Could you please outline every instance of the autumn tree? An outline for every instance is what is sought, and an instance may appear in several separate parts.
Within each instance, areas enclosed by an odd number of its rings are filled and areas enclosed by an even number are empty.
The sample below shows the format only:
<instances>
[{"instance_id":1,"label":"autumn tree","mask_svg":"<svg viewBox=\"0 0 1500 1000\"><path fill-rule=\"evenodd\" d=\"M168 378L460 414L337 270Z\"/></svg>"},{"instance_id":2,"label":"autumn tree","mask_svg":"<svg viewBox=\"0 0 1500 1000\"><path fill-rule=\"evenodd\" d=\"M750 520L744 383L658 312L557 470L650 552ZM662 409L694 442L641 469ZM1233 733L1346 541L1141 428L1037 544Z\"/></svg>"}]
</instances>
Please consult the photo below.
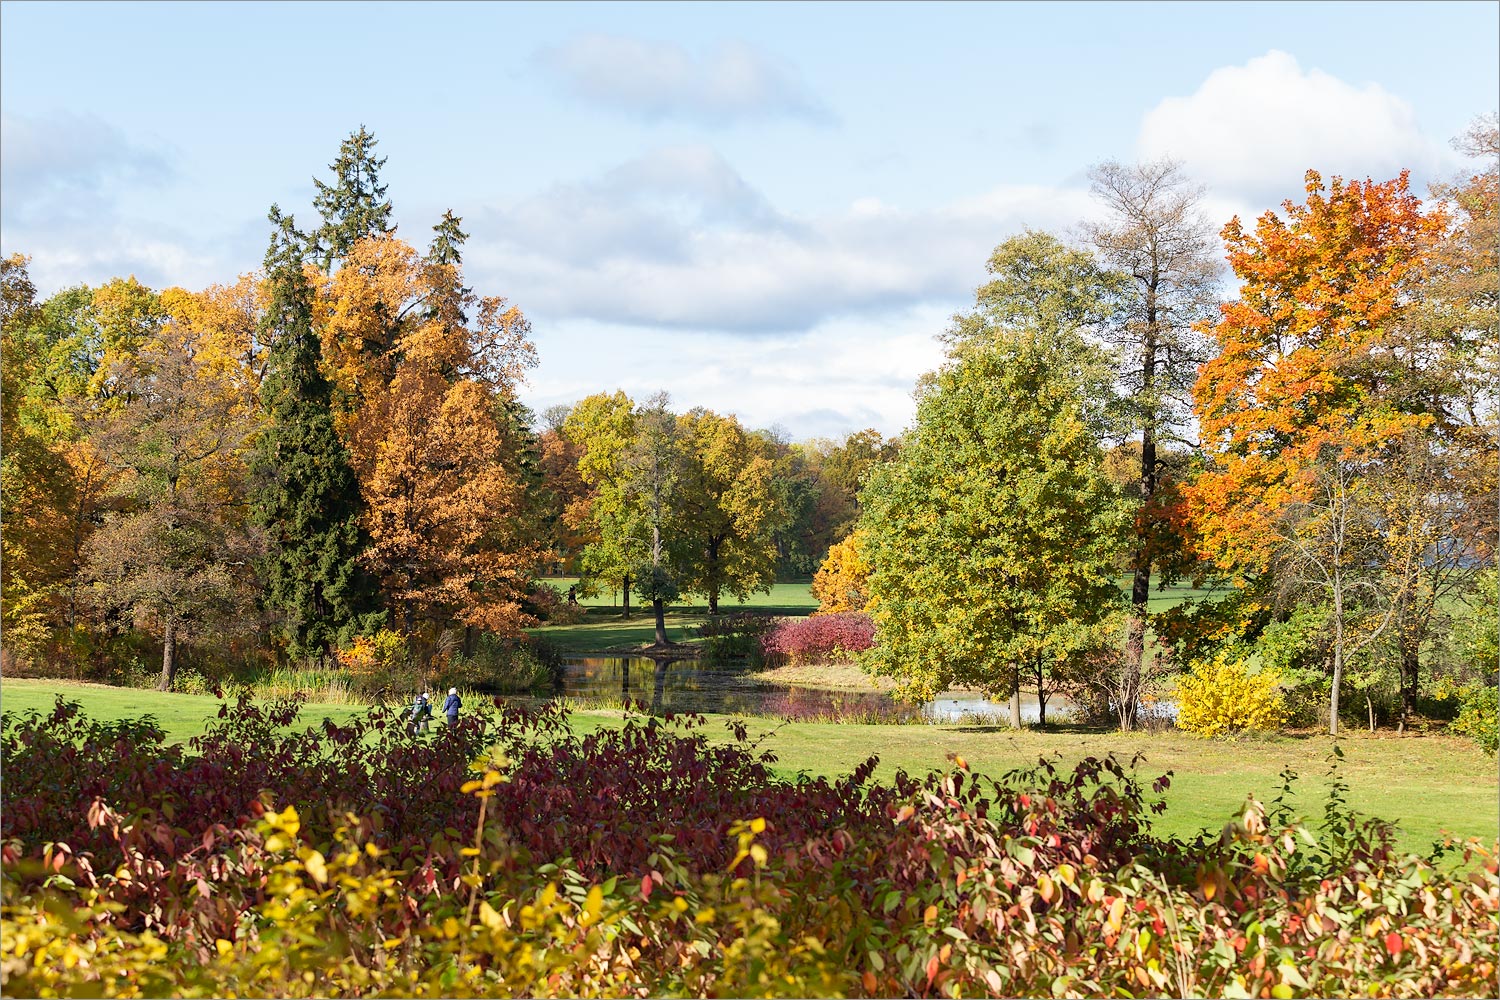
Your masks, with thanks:
<instances>
[{"instance_id":1,"label":"autumn tree","mask_svg":"<svg viewBox=\"0 0 1500 1000\"><path fill-rule=\"evenodd\" d=\"M1195 387L1195 405L1210 466L1186 492L1203 551L1225 569L1244 577L1266 572L1297 552L1298 539L1330 538L1325 526L1338 520L1347 499L1369 495L1369 477L1410 432L1424 433L1437 419L1431 409L1399 390L1404 354L1391 335L1406 326L1429 273L1429 252L1448 225L1442 211L1424 212L1405 176L1386 182L1333 180L1326 188L1317 172L1308 172L1306 204L1284 204L1285 218L1267 211L1248 232L1236 217L1223 229L1231 266L1241 282L1238 299L1222 306L1220 320L1210 329L1220 353L1204 365ZM1337 732L1337 698L1347 653L1344 638L1361 627L1338 613L1352 603L1329 593L1334 602L1330 731ZM1368 602L1348 610L1363 614Z\"/></svg>"},{"instance_id":2,"label":"autumn tree","mask_svg":"<svg viewBox=\"0 0 1500 1000\"><path fill-rule=\"evenodd\" d=\"M1415 712L1422 677L1424 651L1449 620L1449 611L1472 586L1481 567L1494 564L1495 513L1500 504L1497 463L1496 384L1500 366L1500 134L1493 114L1477 119L1454 146L1480 161L1478 172L1434 186L1433 194L1448 210L1449 228L1425 253L1420 293L1399 321L1386 327L1386 373L1378 390L1389 407L1430 416L1426 426L1409 428L1383 455L1378 485L1383 520L1391 526L1392 566L1407 569L1388 583L1393 597L1392 647L1399 663L1400 725L1404 729Z\"/></svg>"},{"instance_id":3,"label":"autumn tree","mask_svg":"<svg viewBox=\"0 0 1500 1000\"><path fill-rule=\"evenodd\" d=\"M769 591L775 577L776 559L775 532L786 516L775 490L773 461L763 439L746 432L735 418L697 408L678 418L676 432L680 453L680 482L677 487L674 532L692 557L683 570L680 589L707 596L709 614L718 614L720 593L727 592L744 601L753 590Z\"/></svg>"},{"instance_id":4,"label":"autumn tree","mask_svg":"<svg viewBox=\"0 0 1500 1000\"><path fill-rule=\"evenodd\" d=\"M163 645L159 690L170 690L175 677L178 644L205 630L230 631L250 604L249 571L255 545L223 513L242 502L243 473L223 475L232 465L216 461L243 447L250 430L231 388L218 384L197 357L196 345L179 329L167 328L144 343L134 357L117 362L109 378L119 401L90 442L105 459L125 473L118 488L127 508L109 519L85 544L83 572L92 604L105 618L119 618L156 631Z\"/></svg>"},{"instance_id":5,"label":"autumn tree","mask_svg":"<svg viewBox=\"0 0 1500 1000\"><path fill-rule=\"evenodd\" d=\"M1108 161L1091 170L1092 191L1109 212L1106 220L1083 229L1103 265L1126 279L1118 303L1122 310L1103 330L1115 353L1127 432L1140 438L1137 484L1131 492L1136 505L1135 538L1129 562L1132 612L1127 632L1125 669L1139 676L1145 648L1152 571L1173 570L1173 490L1161 491L1170 467L1162 446L1193 450L1196 445L1182 436L1191 415L1191 391L1200 366L1209 356L1209 344L1194 326L1211 315L1218 299L1219 246L1200 208L1204 189L1190 183L1176 162L1163 160L1134 165Z\"/></svg>"},{"instance_id":6,"label":"autumn tree","mask_svg":"<svg viewBox=\"0 0 1500 1000\"><path fill-rule=\"evenodd\" d=\"M275 615L290 656L322 658L357 634L373 630L382 618L376 582L358 560L370 542L362 526L363 500L345 448L334 427L331 386L322 371L320 342L312 327L312 290L304 270L304 243L292 220L273 208L271 218L275 229L265 260L268 300L258 337L271 345L268 369L258 392L267 425L259 439L252 463L255 519L265 533L269 551L262 562L263 602Z\"/></svg>"},{"instance_id":7,"label":"autumn tree","mask_svg":"<svg viewBox=\"0 0 1500 1000\"><path fill-rule=\"evenodd\" d=\"M1062 659L1079 627L1096 622L1119 597L1109 575L1128 513L1102 469L1101 433L1110 387L1109 366L1076 332L980 325L969 315L958 322L965 335L944 367L923 382L916 420L897 462L873 468L862 493L862 550L870 563L869 609L877 625L876 644L864 662L874 673L897 678L901 695L924 699L957 682L1012 696L1012 721L1019 726L1019 688L1024 674L1039 661Z\"/></svg>"},{"instance_id":8,"label":"autumn tree","mask_svg":"<svg viewBox=\"0 0 1500 1000\"><path fill-rule=\"evenodd\" d=\"M811 540L810 551L815 555L826 551L827 546L845 537L854 530L860 514L858 497L866 474L875 466L896 460L901 446L896 438L887 439L872 427L846 435L843 441L819 450L818 471L824 487L818 498L814 523L815 535Z\"/></svg>"},{"instance_id":9,"label":"autumn tree","mask_svg":"<svg viewBox=\"0 0 1500 1000\"><path fill-rule=\"evenodd\" d=\"M829 614L864 610L868 601L868 593L870 566L862 551L864 532L857 529L842 541L832 545L823 563L813 578L811 588L813 597L819 601L818 614Z\"/></svg>"},{"instance_id":10,"label":"autumn tree","mask_svg":"<svg viewBox=\"0 0 1500 1000\"><path fill-rule=\"evenodd\" d=\"M324 272L331 271L335 262L343 260L358 240L371 236L392 234L396 228L391 221L392 204L386 196L387 185L380 183L380 172L388 158L373 155L378 141L363 125L341 143L338 155L328 168L334 174L331 183L313 178L317 191L313 204L324 220L316 234L316 256Z\"/></svg>"},{"instance_id":11,"label":"autumn tree","mask_svg":"<svg viewBox=\"0 0 1500 1000\"><path fill-rule=\"evenodd\" d=\"M113 394L113 381L99 369L128 359L126 348L154 335L160 326L160 302L152 291L130 281L115 281L100 289L78 286L64 289L37 304L23 256L4 260L5 313L0 360L0 404L4 409L0 446L5 516L2 605L9 633L6 647L14 652L34 652L51 629L79 625L79 584L84 544L114 500L110 493L117 474L88 442L96 424L121 402Z\"/></svg>"},{"instance_id":12,"label":"autumn tree","mask_svg":"<svg viewBox=\"0 0 1500 1000\"><path fill-rule=\"evenodd\" d=\"M646 550L645 534L635 494L630 488L628 455L637 433L635 405L622 390L609 394L598 393L578 402L567 415L562 433L578 455L578 471L587 491L570 505L566 514L572 527L587 539L579 557L579 568L585 585L600 583L621 589L624 617L629 617L633 570L639 565Z\"/></svg>"},{"instance_id":13,"label":"autumn tree","mask_svg":"<svg viewBox=\"0 0 1500 1000\"><path fill-rule=\"evenodd\" d=\"M635 417L636 434L625 455L627 496L639 513L639 524L646 530L647 551L632 573L639 595L652 605L656 646L668 645L664 620L665 607L679 596L689 544L672 532L673 522L680 519L685 477L684 450L677 419L670 410L667 394L659 391L638 408Z\"/></svg>"},{"instance_id":14,"label":"autumn tree","mask_svg":"<svg viewBox=\"0 0 1500 1000\"><path fill-rule=\"evenodd\" d=\"M586 506L588 490L578 467L583 451L566 433L565 426L571 407L553 407L543 414L545 425L538 436L539 468L545 513L543 518L554 571L579 573L579 558L586 545L593 540L587 529L587 520L580 509Z\"/></svg>"},{"instance_id":15,"label":"autumn tree","mask_svg":"<svg viewBox=\"0 0 1500 1000\"><path fill-rule=\"evenodd\" d=\"M66 460L55 446L56 437L48 428L45 413L25 404L46 365L46 343L35 331L41 316L25 256L13 255L0 260L0 415L0 506L3 510L4 527L0 557L0 617L8 653L28 657L41 648L55 622L51 607L63 581L74 568L67 563L68 512L72 483Z\"/></svg>"}]
</instances>

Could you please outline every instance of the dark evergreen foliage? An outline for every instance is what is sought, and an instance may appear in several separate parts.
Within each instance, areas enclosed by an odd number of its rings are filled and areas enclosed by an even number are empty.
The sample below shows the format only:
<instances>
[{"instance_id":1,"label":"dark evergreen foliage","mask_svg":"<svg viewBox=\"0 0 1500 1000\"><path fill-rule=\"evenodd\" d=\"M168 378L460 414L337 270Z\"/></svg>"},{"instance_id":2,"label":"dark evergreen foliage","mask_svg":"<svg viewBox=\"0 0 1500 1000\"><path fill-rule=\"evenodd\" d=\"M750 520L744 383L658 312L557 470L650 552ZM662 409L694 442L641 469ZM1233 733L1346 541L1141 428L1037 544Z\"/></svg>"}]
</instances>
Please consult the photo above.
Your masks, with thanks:
<instances>
[{"instance_id":1,"label":"dark evergreen foliage","mask_svg":"<svg viewBox=\"0 0 1500 1000\"><path fill-rule=\"evenodd\" d=\"M332 184L313 178L317 189L313 204L325 220L317 233L317 256L322 270L331 271L335 261L344 258L357 240L373 235L393 233L396 227L391 221L392 203L386 197L387 186L379 182L379 172L386 162L386 157L376 158L373 152L378 140L363 125L341 144L339 155L329 168L335 174Z\"/></svg>"},{"instance_id":2,"label":"dark evergreen foliage","mask_svg":"<svg viewBox=\"0 0 1500 1000\"><path fill-rule=\"evenodd\" d=\"M352 636L378 627L381 621L376 582L356 561L367 541L360 523L362 504L357 481L333 421L330 384L320 370L321 348L312 326L311 290L302 271L306 240L274 205L269 216L276 227L265 261L271 296L260 334L270 342L270 359L260 396L269 424L259 441L252 465L256 519L267 531L270 552L264 562L265 604L279 615L288 652L292 657L320 656Z\"/></svg>"}]
</instances>

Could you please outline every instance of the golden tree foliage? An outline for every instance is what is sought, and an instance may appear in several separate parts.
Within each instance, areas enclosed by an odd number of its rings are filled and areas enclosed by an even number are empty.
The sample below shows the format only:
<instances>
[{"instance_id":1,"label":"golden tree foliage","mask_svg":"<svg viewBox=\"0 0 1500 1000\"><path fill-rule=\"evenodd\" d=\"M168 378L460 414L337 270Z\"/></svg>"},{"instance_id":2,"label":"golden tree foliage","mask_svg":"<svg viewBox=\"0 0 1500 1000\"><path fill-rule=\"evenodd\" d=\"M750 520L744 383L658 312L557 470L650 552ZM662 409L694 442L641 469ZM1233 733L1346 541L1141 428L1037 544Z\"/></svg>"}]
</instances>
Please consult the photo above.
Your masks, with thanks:
<instances>
[{"instance_id":1,"label":"golden tree foliage","mask_svg":"<svg viewBox=\"0 0 1500 1000\"><path fill-rule=\"evenodd\" d=\"M0 488L4 509L4 530L0 537L0 574L4 574L0 595L0 626L4 629L6 650L13 655L29 656L44 643L49 622L49 607L70 567L66 560L71 482L68 465L50 440L51 436L24 412L26 390L41 362L36 342L27 335L27 328L39 318L34 288L28 274L28 259L18 254L1 261L0 340Z\"/></svg>"},{"instance_id":2,"label":"golden tree foliage","mask_svg":"<svg viewBox=\"0 0 1500 1000\"><path fill-rule=\"evenodd\" d=\"M813 596L820 602L816 614L829 614L864 610L867 602L870 565L861 552L864 531L857 529L846 538L830 547L827 557L813 577L811 588Z\"/></svg>"},{"instance_id":3,"label":"golden tree foliage","mask_svg":"<svg viewBox=\"0 0 1500 1000\"><path fill-rule=\"evenodd\" d=\"M254 398L263 375L268 345L259 342L256 335L257 325L266 305L266 290L263 283L255 274L244 274L232 285L214 285L197 293L173 286L162 292L160 298L170 324L190 333L196 357L206 375L226 385L233 386L244 398Z\"/></svg>"},{"instance_id":4,"label":"golden tree foliage","mask_svg":"<svg viewBox=\"0 0 1500 1000\"><path fill-rule=\"evenodd\" d=\"M516 450L503 415L535 354L524 315L500 297L479 298L463 287L457 266L427 260L394 236L380 235L358 241L332 277L316 274L322 288L313 315L320 326L325 368L342 405L338 419L366 505L365 520L372 542L364 560L381 581L392 609L406 625L439 629L451 621L512 635L531 620L520 608L527 582L545 551L529 521L527 500Z\"/></svg>"},{"instance_id":5,"label":"golden tree foliage","mask_svg":"<svg viewBox=\"0 0 1500 1000\"><path fill-rule=\"evenodd\" d=\"M89 384L89 396L108 402L114 401L121 391L117 381L118 365L129 362L159 329L167 318L160 296L133 277L124 279L116 278L94 290L91 315L97 339L98 361Z\"/></svg>"},{"instance_id":6,"label":"golden tree foliage","mask_svg":"<svg viewBox=\"0 0 1500 1000\"><path fill-rule=\"evenodd\" d=\"M352 463L364 491L371 545L365 557L406 622L440 626L452 619L503 634L513 634L530 621L519 606L528 578L542 555L538 542L521 534L524 485L501 451L492 398L472 380L451 384L436 374L416 368L399 371L389 387L378 389L368 398L355 423L351 443Z\"/></svg>"}]
</instances>

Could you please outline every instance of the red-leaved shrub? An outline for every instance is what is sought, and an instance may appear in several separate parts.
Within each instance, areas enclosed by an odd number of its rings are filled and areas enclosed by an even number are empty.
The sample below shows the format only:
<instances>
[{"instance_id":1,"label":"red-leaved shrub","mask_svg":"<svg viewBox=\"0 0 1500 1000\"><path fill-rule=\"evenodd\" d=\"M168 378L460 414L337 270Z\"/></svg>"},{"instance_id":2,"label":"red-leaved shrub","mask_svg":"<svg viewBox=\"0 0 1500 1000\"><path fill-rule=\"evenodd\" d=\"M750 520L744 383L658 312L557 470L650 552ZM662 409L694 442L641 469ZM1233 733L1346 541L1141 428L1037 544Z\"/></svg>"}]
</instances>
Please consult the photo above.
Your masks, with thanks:
<instances>
[{"instance_id":1,"label":"red-leaved shrub","mask_svg":"<svg viewBox=\"0 0 1500 1000\"><path fill-rule=\"evenodd\" d=\"M872 618L863 611L815 615L810 617L781 619L761 640L764 660L771 664L797 664L827 662L852 658L854 654L870 648L873 643L875 629Z\"/></svg>"}]
</instances>

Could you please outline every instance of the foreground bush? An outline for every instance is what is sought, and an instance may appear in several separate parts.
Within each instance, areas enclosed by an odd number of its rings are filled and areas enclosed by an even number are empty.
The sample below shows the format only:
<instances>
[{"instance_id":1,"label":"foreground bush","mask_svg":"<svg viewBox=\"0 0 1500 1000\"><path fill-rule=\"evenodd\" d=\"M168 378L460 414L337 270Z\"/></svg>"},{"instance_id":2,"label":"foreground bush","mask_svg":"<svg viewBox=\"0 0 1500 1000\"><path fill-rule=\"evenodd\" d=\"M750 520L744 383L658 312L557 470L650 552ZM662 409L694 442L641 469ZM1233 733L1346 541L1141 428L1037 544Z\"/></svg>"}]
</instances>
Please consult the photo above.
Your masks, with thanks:
<instances>
[{"instance_id":1,"label":"foreground bush","mask_svg":"<svg viewBox=\"0 0 1500 1000\"><path fill-rule=\"evenodd\" d=\"M874 624L869 615L861 611L830 614L819 614L806 618L781 619L761 640L764 661L774 665L831 662L852 659L853 655L870 648L874 638Z\"/></svg>"},{"instance_id":2,"label":"foreground bush","mask_svg":"<svg viewBox=\"0 0 1500 1000\"><path fill-rule=\"evenodd\" d=\"M1493 995L1500 886L1494 852L1475 843L1432 858L1395 855L1385 825L1349 815L1338 783L1316 830L1297 824L1288 809L1290 785L1267 807L1252 799L1221 834L1186 844L1151 837L1149 794L1114 760L1086 760L1068 772L1047 763L994 780L970 774L961 759L950 773L870 783L871 764L841 784L776 779L746 742L711 748L693 729L634 723L589 745L551 727L565 721L554 714L527 721L492 712L482 721L522 750L561 762L550 784L533 761L492 752L456 766L454 797L468 821L419 844L395 838L381 809L319 821L312 803L255 798L240 821L184 837L198 817L123 810L97 795L81 817L99 850L9 835L5 841L1 962L7 995L544 996L862 995L1153 996ZM577 767L619 751L642 762L642 782L619 768L590 783ZM550 841L526 835L524 822L588 826L581 837L556 828ZM28 802L41 809L53 793L34 784ZM11 750L8 744L5 820L11 822ZM676 807L672 820L651 833L653 813ZM269 730L271 743L297 744L301 736ZM62 721L81 735L100 736L73 716ZM36 736L37 727L16 726L5 737ZM574 856L597 835L604 851ZM85 771L59 771L57 790ZM729 798L694 785L732 785ZM377 764L397 767L394 745Z\"/></svg>"},{"instance_id":3,"label":"foreground bush","mask_svg":"<svg viewBox=\"0 0 1500 1000\"><path fill-rule=\"evenodd\" d=\"M1241 731L1273 731L1285 724L1287 715L1280 689L1280 674L1267 668L1253 675L1249 673L1243 661L1220 654L1209 660L1196 662L1190 672L1178 680L1178 711L1176 722L1178 727L1204 737L1218 737Z\"/></svg>"}]
</instances>

